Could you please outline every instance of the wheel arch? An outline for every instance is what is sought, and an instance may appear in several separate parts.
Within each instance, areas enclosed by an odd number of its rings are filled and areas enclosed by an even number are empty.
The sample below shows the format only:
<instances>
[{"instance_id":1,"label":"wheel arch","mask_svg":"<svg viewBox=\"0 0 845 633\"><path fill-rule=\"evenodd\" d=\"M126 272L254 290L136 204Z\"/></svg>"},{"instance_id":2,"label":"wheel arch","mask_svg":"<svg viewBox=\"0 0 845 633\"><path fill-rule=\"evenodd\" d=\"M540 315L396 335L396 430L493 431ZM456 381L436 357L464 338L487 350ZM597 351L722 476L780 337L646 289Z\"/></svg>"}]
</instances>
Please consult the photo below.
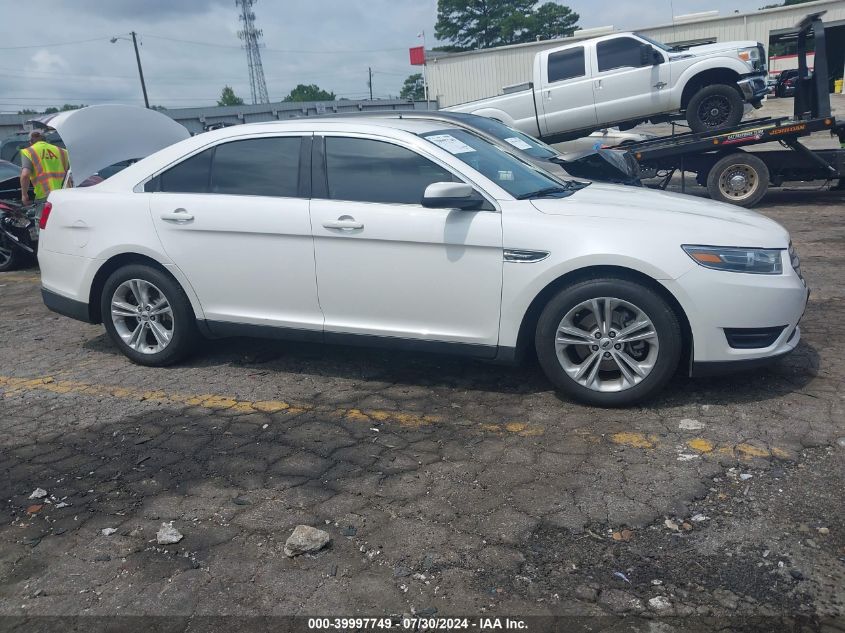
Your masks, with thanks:
<instances>
[{"instance_id":1,"label":"wheel arch","mask_svg":"<svg viewBox=\"0 0 845 633\"><path fill-rule=\"evenodd\" d=\"M150 256L135 252L127 252L114 255L105 261L100 267L95 274L90 287L88 305L89 316L92 323L101 323L100 303L106 280L115 271L127 265L147 265L161 272L169 277L185 292L195 316L202 315L201 309L190 285L178 277L173 270Z\"/></svg>"},{"instance_id":2,"label":"wheel arch","mask_svg":"<svg viewBox=\"0 0 845 633\"><path fill-rule=\"evenodd\" d=\"M682 93L680 106L682 110L686 110L691 99L700 89L706 86L717 84L722 84L732 86L740 93L739 87L735 84L740 78L740 73L730 68L722 67L717 67L704 70L698 72L689 78L685 85Z\"/></svg>"},{"instance_id":3,"label":"wheel arch","mask_svg":"<svg viewBox=\"0 0 845 633\"><path fill-rule=\"evenodd\" d=\"M690 323L685 311L676 297L663 285L645 273L627 267L614 265L593 265L567 272L548 283L534 298L523 316L517 337L517 358L522 357L533 348L533 334L543 308L556 293L567 286L583 281L600 277L611 277L639 283L653 290L667 302L678 317L682 333L682 356L679 366L686 367L690 361L694 343Z\"/></svg>"}]
</instances>

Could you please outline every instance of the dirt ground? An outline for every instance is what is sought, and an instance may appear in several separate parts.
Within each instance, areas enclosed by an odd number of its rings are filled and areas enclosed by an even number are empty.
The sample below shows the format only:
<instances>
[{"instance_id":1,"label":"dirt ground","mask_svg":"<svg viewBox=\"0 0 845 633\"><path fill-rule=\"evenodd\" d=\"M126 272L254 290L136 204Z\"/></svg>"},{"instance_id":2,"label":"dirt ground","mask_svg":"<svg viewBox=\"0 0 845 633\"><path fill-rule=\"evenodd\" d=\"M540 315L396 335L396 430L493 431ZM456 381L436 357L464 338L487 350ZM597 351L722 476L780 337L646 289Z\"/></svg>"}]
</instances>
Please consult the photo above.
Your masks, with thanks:
<instances>
[{"instance_id":1,"label":"dirt ground","mask_svg":"<svg viewBox=\"0 0 845 633\"><path fill-rule=\"evenodd\" d=\"M283 630L284 616L469 617L476 630L486 630L479 617L524 617L528 631L845 631L845 279L845 193L774 190L757 209L790 229L812 292L798 349L765 371L696 381L679 375L658 399L632 410L603 410L580 406L555 395L534 362L514 368L440 356L240 339L208 342L193 360L169 369L134 366L114 350L101 328L54 316L41 305L37 269L0 274L0 616L0 630L235 630ZM332 541L318 553L289 558L282 550L293 529L301 523L327 531ZM155 534L170 522L184 536L176 544L158 545Z\"/></svg>"}]
</instances>

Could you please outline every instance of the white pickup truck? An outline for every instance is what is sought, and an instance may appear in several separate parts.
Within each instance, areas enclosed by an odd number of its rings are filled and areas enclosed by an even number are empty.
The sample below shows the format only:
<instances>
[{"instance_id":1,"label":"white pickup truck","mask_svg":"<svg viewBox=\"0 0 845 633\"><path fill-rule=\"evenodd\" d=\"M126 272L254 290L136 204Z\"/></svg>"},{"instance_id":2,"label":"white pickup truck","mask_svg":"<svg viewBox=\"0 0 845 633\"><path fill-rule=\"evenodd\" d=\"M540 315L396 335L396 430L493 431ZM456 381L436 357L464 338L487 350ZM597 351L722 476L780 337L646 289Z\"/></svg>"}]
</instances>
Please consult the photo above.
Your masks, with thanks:
<instances>
[{"instance_id":1,"label":"white pickup truck","mask_svg":"<svg viewBox=\"0 0 845 633\"><path fill-rule=\"evenodd\" d=\"M737 41L695 46L685 50L676 50L637 33L617 33L538 52L533 61L533 82L505 88L502 95L453 106L445 109L490 117L549 142L557 142L583 136L597 129L613 126L628 129L644 121L660 122L684 114L693 132L703 132L732 127L742 119L746 102L758 108L766 92L766 62L763 45L752 41Z\"/></svg>"}]
</instances>

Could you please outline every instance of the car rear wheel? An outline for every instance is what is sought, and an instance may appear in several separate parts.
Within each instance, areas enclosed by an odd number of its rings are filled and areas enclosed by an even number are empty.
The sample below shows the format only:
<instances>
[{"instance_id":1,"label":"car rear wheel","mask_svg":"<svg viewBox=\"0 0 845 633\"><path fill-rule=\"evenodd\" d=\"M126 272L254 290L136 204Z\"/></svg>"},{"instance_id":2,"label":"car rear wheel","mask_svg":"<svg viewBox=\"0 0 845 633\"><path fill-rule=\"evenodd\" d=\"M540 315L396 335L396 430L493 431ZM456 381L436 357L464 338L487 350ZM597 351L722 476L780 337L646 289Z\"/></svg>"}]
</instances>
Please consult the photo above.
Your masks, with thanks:
<instances>
[{"instance_id":1,"label":"car rear wheel","mask_svg":"<svg viewBox=\"0 0 845 633\"><path fill-rule=\"evenodd\" d=\"M744 102L739 92L735 87L725 84L717 84L704 87L694 94L687 107L686 117L692 131L698 133L711 132L736 126L741 121L744 111Z\"/></svg>"},{"instance_id":2,"label":"car rear wheel","mask_svg":"<svg viewBox=\"0 0 845 633\"><path fill-rule=\"evenodd\" d=\"M199 336L194 315L185 293L174 280L164 273L152 267L143 265L130 265L118 269L106 281L101 299L101 315L106 331L119 350L136 363L149 366L165 366L177 362L185 357L192 351Z\"/></svg>"},{"instance_id":3,"label":"car rear wheel","mask_svg":"<svg viewBox=\"0 0 845 633\"><path fill-rule=\"evenodd\" d=\"M539 361L546 375L559 390L583 403L607 407L630 405L653 395L665 385L677 368L682 348L681 330L677 315L662 297L644 285L624 279L602 278L584 281L564 289L549 301L540 316L535 333L535 345Z\"/></svg>"}]
</instances>

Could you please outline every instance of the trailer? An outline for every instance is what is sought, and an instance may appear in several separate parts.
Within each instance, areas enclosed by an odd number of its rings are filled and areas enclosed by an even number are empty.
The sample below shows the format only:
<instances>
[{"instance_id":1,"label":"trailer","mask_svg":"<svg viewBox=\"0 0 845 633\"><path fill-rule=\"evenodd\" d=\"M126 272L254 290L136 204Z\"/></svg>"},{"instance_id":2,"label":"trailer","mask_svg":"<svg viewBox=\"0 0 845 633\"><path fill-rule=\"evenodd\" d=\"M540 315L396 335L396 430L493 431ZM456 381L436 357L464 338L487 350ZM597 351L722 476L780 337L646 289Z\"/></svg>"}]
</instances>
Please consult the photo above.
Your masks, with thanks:
<instances>
[{"instance_id":1,"label":"trailer","mask_svg":"<svg viewBox=\"0 0 845 633\"><path fill-rule=\"evenodd\" d=\"M711 199L751 208L763 198L770 186L779 186L788 181L829 181L838 189L845 189L845 123L837 122L831 111L826 57L820 54L815 61L815 72L809 76L807 62L807 41L812 34L816 50L825 50L824 12L810 14L799 23L797 40L799 69L792 117L752 119L728 130L709 133L689 133L673 134L623 146L638 162L642 172L659 174L662 178L656 187L665 189L675 173L693 172L699 184L707 188ZM801 138L826 130L839 140L840 149L814 150L802 145ZM755 146L777 141L785 149L773 150Z\"/></svg>"}]
</instances>

